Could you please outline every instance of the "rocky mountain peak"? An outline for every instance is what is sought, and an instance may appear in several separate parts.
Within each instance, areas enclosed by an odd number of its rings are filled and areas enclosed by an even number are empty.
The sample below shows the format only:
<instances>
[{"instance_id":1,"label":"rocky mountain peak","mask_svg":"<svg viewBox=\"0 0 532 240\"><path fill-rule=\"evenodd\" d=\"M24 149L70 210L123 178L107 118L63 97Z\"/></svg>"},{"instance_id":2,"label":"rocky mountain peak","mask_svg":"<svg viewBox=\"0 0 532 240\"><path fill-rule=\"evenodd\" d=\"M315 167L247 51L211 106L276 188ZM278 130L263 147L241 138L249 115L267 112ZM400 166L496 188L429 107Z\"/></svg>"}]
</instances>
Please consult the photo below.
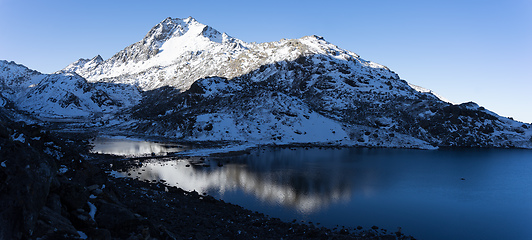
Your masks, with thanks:
<instances>
[{"instance_id":1,"label":"rocky mountain peak","mask_svg":"<svg viewBox=\"0 0 532 240\"><path fill-rule=\"evenodd\" d=\"M99 55L96 56L89 61L97 63L103 62L103 58Z\"/></svg>"},{"instance_id":2,"label":"rocky mountain peak","mask_svg":"<svg viewBox=\"0 0 532 240\"><path fill-rule=\"evenodd\" d=\"M81 58L78 60L68 65L68 66L61 70L54 73L69 72L76 72L82 69L94 70L98 65L104 61L102 57L99 54L91 59L87 59Z\"/></svg>"},{"instance_id":3,"label":"rocky mountain peak","mask_svg":"<svg viewBox=\"0 0 532 240\"><path fill-rule=\"evenodd\" d=\"M223 34L207 25L201 23L192 17L180 19L181 18L172 18L168 17L158 24L156 25L149 31L141 42L145 45L158 49L166 42L173 38L186 37L192 40L193 38L203 37L214 42L222 43L224 39L229 39L230 37L225 34Z\"/></svg>"}]
</instances>

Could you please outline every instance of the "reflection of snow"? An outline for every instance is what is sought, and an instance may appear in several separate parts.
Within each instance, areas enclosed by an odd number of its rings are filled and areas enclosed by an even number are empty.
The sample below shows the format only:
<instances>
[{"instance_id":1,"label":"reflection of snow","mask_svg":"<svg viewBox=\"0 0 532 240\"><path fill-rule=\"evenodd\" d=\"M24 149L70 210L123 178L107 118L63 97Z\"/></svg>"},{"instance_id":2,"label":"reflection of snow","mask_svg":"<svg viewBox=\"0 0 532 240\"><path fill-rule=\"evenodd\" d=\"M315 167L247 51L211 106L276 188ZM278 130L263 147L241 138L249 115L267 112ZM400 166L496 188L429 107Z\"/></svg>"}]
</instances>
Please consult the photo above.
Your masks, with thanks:
<instances>
[{"instance_id":1,"label":"reflection of snow","mask_svg":"<svg viewBox=\"0 0 532 240\"><path fill-rule=\"evenodd\" d=\"M310 213L338 201L349 199L351 194L349 186L337 187L342 185L332 184L338 181L320 181L324 179L313 179L311 175L303 178L290 176L291 172L285 172L286 176L279 177L280 172L263 172L259 173L249 170L246 165L232 164L227 164L223 167L219 168L213 164L211 168L185 167L189 162L182 160L176 160L164 162L144 162L141 167L130 169L128 173L143 180L165 180L168 185L176 186L188 191L196 191L200 193L206 192L210 190L216 190L222 195L227 191L233 191L240 189L245 192L254 194L259 200L286 206L290 206L303 213ZM330 178L334 178L338 176L330 176ZM124 177L127 173L122 173ZM298 181L293 181L295 177Z\"/></svg>"},{"instance_id":2,"label":"reflection of snow","mask_svg":"<svg viewBox=\"0 0 532 240\"><path fill-rule=\"evenodd\" d=\"M91 143L94 145L92 152L96 153L105 154L132 156L147 155L154 153L155 154L162 154L172 152L179 152L183 150L183 149L175 145L144 141L139 140L123 139L97 138Z\"/></svg>"}]
</instances>

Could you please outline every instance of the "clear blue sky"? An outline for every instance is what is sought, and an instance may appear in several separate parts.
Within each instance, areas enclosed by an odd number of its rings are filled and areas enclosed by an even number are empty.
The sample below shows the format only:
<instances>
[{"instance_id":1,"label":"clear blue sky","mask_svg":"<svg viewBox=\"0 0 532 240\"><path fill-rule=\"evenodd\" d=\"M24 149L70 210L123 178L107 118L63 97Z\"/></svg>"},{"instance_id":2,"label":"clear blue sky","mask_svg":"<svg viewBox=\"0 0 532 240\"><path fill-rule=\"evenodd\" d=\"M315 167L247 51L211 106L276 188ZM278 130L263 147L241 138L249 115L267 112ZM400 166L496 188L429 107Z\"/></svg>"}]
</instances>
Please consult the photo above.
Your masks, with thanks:
<instances>
[{"instance_id":1,"label":"clear blue sky","mask_svg":"<svg viewBox=\"0 0 532 240\"><path fill-rule=\"evenodd\" d=\"M192 16L201 22L237 38L250 42L276 41L282 38L297 38L308 35L320 35L330 42L343 48L359 54L362 58L388 66L407 81L430 89L455 102L473 101L504 116L511 116L520 121L532 122L532 0L526 0L475 0L417 1L405 0L287 1L122 1L105 0L81 1L0 0L0 59L14 61L41 72L48 73L61 69L78 58L90 58L99 54L105 59L129 45L142 39L150 28L167 17L185 17Z\"/></svg>"}]
</instances>

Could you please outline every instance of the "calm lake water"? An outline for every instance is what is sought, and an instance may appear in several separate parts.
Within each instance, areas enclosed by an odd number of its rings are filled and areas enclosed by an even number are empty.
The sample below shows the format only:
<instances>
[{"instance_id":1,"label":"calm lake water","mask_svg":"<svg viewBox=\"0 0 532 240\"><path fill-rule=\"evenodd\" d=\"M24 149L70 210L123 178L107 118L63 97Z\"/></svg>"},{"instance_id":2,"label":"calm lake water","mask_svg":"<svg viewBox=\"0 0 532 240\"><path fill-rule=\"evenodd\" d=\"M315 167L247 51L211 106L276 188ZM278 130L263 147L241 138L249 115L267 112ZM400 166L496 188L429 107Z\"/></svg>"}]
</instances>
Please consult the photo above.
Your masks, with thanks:
<instances>
[{"instance_id":1,"label":"calm lake water","mask_svg":"<svg viewBox=\"0 0 532 240\"><path fill-rule=\"evenodd\" d=\"M163 155L169 153L180 152L186 150L181 146L176 144L168 143L162 143L140 140L136 139L122 138L98 137L93 139L91 143L93 145L92 152L96 153L105 154L109 154L129 156Z\"/></svg>"},{"instance_id":2,"label":"calm lake water","mask_svg":"<svg viewBox=\"0 0 532 240\"><path fill-rule=\"evenodd\" d=\"M165 180L167 184L208 194L223 200L288 221L295 219L333 228L337 226L354 227L359 225L368 228L374 225L393 231L400 227L403 233L422 239L532 239L532 150L482 149L438 150L433 151L401 149L294 149L260 148L247 155L222 159L207 159L204 165L195 165L184 159L156 160L145 162L141 167L128 170L131 175L143 180Z\"/></svg>"}]
</instances>

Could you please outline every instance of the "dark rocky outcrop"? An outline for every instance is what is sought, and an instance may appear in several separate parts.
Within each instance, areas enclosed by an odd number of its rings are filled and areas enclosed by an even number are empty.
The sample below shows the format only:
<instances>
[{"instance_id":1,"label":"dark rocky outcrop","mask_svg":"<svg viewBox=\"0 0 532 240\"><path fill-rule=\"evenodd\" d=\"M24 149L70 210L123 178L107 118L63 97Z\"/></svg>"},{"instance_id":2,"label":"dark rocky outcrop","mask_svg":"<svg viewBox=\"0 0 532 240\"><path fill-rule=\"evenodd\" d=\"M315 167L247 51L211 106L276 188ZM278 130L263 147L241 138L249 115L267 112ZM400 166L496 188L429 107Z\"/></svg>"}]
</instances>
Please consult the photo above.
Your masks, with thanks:
<instances>
[{"instance_id":1,"label":"dark rocky outcrop","mask_svg":"<svg viewBox=\"0 0 532 240\"><path fill-rule=\"evenodd\" d=\"M28 145L31 137L36 137L31 135L31 127L26 127L26 131L20 131L19 128L15 128L4 122L0 122L0 183L0 204L2 207L0 210L0 223L1 227L0 237L4 239L19 238L30 236L35 228L39 214L39 210L43 208L49 193L54 173L57 169L54 161L50 157L43 154L36 149Z\"/></svg>"},{"instance_id":2,"label":"dark rocky outcrop","mask_svg":"<svg viewBox=\"0 0 532 240\"><path fill-rule=\"evenodd\" d=\"M86 158L78 152L83 152L85 144L81 141L65 141L60 137L43 130L38 126L12 122L2 115L0 123L0 196L0 239L78 239L86 236L90 239L125 239L132 236L153 237L160 239L167 238L155 231L148 221L127 208L116 198L113 187L109 185L106 174L96 166L88 162Z\"/></svg>"}]
</instances>

